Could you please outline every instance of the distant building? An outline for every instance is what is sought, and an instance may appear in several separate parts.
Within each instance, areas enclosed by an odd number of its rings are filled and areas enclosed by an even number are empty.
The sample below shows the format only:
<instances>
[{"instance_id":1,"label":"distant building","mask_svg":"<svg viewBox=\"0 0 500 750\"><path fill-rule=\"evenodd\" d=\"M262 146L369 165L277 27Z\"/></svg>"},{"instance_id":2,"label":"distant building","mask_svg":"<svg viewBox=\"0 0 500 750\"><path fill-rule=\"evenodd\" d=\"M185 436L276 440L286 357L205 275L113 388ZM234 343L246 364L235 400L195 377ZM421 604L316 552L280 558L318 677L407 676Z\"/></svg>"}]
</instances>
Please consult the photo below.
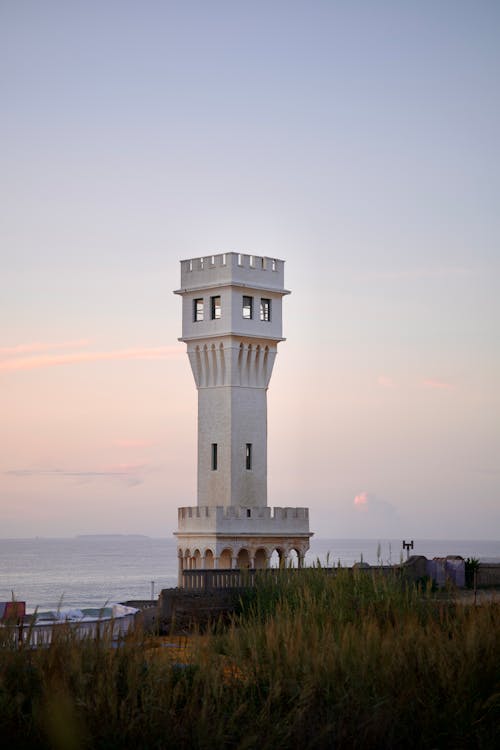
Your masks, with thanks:
<instances>
[{"instance_id":1,"label":"distant building","mask_svg":"<svg viewBox=\"0 0 500 750\"><path fill-rule=\"evenodd\" d=\"M284 261L270 258L231 252L181 261L181 288L175 292L183 297L182 339L185 343L198 392L198 459L197 506L178 508L178 525L179 585L182 585L182 569L203 569L266 568L275 549L283 565L295 549L300 566L310 544L308 508L271 508L267 506L267 391L279 343L282 339L282 297L289 293L284 287Z\"/></svg>"}]
</instances>

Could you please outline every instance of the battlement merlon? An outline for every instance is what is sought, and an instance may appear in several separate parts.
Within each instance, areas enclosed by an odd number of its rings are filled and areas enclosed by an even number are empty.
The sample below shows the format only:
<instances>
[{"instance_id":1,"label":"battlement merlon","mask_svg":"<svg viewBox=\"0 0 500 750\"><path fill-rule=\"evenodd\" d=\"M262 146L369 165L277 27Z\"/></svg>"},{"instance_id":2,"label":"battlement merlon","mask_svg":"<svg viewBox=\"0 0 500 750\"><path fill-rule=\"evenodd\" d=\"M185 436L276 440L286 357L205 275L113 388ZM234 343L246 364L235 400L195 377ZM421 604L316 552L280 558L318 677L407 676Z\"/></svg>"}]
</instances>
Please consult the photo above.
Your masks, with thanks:
<instances>
[{"instance_id":1,"label":"battlement merlon","mask_svg":"<svg viewBox=\"0 0 500 750\"><path fill-rule=\"evenodd\" d=\"M214 288L231 285L271 291L276 294L285 295L290 293L284 286L284 261L280 259L234 252L220 253L181 261L181 288L173 292L180 295L200 289Z\"/></svg>"}]
</instances>

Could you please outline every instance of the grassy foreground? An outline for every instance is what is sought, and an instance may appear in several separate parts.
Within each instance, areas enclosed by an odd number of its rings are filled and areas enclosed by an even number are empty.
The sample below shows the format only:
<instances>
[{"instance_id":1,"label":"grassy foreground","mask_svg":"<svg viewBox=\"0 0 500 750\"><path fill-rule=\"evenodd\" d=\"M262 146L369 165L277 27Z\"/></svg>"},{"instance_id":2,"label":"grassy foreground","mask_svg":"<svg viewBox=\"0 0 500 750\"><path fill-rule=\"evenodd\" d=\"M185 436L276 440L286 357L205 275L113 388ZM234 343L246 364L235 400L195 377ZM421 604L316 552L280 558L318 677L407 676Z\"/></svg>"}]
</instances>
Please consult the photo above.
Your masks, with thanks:
<instances>
[{"instance_id":1,"label":"grassy foreground","mask_svg":"<svg viewBox=\"0 0 500 750\"><path fill-rule=\"evenodd\" d=\"M247 594L233 623L194 640L183 665L175 664L170 651L138 633L119 648L111 648L107 640L76 642L68 631L46 649L17 651L5 643L0 646L0 733L4 747L72 749L173 748L274 748L441 748L497 748L500 719L500 605L495 602L476 607L437 602L431 593L412 588L403 589L400 582L342 571L333 579L315 568L294 576L284 571L278 586L264 585Z\"/></svg>"}]
</instances>

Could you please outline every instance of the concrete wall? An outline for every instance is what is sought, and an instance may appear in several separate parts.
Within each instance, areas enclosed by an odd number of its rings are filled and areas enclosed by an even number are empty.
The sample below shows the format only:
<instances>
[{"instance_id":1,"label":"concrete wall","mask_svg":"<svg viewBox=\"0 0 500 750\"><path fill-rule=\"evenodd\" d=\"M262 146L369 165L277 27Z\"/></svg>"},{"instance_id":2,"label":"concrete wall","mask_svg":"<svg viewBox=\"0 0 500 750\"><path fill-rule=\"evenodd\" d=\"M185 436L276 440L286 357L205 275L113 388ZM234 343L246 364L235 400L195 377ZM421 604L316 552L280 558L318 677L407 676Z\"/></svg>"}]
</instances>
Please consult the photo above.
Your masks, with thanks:
<instances>
[{"instance_id":1,"label":"concrete wall","mask_svg":"<svg viewBox=\"0 0 500 750\"><path fill-rule=\"evenodd\" d=\"M477 587L500 587L500 564L486 563L480 563L478 567L477 576Z\"/></svg>"},{"instance_id":2,"label":"concrete wall","mask_svg":"<svg viewBox=\"0 0 500 750\"><path fill-rule=\"evenodd\" d=\"M161 632L181 632L190 629L194 626L203 627L234 612L238 604L238 594L226 589L214 590L207 592L196 592L177 589L166 589L161 591L158 604L160 627Z\"/></svg>"},{"instance_id":3,"label":"concrete wall","mask_svg":"<svg viewBox=\"0 0 500 750\"><path fill-rule=\"evenodd\" d=\"M442 587L449 583L459 587L465 587L465 562L463 558L454 556L437 558L427 561L427 575L435 582L437 586Z\"/></svg>"},{"instance_id":4,"label":"concrete wall","mask_svg":"<svg viewBox=\"0 0 500 750\"><path fill-rule=\"evenodd\" d=\"M151 600L130 600L123 603L126 606L133 607L139 610L136 614L135 626L148 632L155 631L158 626L158 600L155 599Z\"/></svg>"}]
</instances>

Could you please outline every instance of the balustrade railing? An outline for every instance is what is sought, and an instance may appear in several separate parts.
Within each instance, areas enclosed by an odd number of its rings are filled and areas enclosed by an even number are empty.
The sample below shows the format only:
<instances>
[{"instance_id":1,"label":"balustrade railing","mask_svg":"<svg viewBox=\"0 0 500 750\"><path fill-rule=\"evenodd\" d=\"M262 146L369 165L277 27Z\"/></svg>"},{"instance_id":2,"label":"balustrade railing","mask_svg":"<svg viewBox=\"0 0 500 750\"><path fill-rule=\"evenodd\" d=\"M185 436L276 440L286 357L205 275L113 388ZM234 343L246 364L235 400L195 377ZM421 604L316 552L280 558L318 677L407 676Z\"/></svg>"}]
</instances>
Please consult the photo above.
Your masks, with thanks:
<instances>
[{"instance_id":1,"label":"balustrade railing","mask_svg":"<svg viewBox=\"0 0 500 750\"><path fill-rule=\"evenodd\" d=\"M205 591L214 589L239 588L246 588L253 587L258 579L264 577L268 580L278 579L277 578L283 570L278 568L268 568L264 569L184 569L182 572L182 588L189 591ZM301 568L290 568L285 569L293 574L297 572Z\"/></svg>"},{"instance_id":2,"label":"balustrade railing","mask_svg":"<svg viewBox=\"0 0 500 750\"><path fill-rule=\"evenodd\" d=\"M2 625L3 630L12 640L15 645L35 648L47 646L60 634L71 632L74 637L80 640L88 638L93 639L107 637L114 641L125 635L134 627L136 619L135 614L129 614L120 617L104 619L58 622L37 622L36 618L31 622L6 623Z\"/></svg>"}]
</instances>

